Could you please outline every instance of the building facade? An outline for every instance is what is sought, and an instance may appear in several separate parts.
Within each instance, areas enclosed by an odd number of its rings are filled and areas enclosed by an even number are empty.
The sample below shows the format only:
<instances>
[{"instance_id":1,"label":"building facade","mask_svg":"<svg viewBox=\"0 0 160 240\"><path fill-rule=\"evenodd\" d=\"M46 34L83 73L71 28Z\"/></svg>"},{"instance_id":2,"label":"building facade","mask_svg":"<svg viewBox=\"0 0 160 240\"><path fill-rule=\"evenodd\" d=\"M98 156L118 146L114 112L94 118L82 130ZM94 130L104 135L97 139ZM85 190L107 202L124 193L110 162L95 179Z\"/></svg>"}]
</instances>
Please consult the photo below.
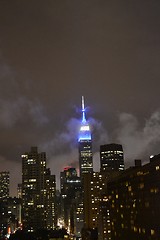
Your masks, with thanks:
<instances>
[{"instance_id":1,"label":"building facade","mask_svg":"<svg viewBox=\"0 0 160 240\"><path fill-rule=\"evenodd\" d=\"M86 119L85 115L84 98L83 96L82 99L82 119L80 128L78 141L79 149L79 162L80 176L81 178L83 174L90 172L90 173L93 172L93 168L92 151L92 143L91 132L90 127Z\"/></svg>"},{"instance_id":2,"label":"building facade","mask_svg":"<svg viewBox=\"0 0 160 240\"><path fill-rule=\"evenodd\" d=\"M116 177L111 180L108 184L108 191L110 206L111 232L112 240L122 240L126 239L135 240L135 239L140 240L156 240L160 239L160 210L159 206L160 198L160 155L151 158L151 162L140 167L140 160L136 161L136 166L128 169L121 173Z\"/></svg>"},{"instance_id":3,"label":"building facade","mask_svg":"<svg viewBox=\"0 0 160 240\"><path fill-rule=\"evenodd\" d=\"M124 161L123 150L122 145L113 143L109 144L103 145L100 146L100 163L101 171L110 170L116 170L120 171L124 170Z\"/></svg>"},{"instance_id":4,"label":"building facade","mask_svg":"<svg viewBox=\"0 0 160 240\"><path fill-rule=\"evenodd\" d=\"M62 199L61 212L62 210L61 215L64 222L64 226L68 229L70 233L74 233L76 230L77 223L76 218L76 213L77 205L79 200L80 199L76 197L81 193L82 189L81 181L80 177L77 176L77 172L75 168L73 167L65 167L63 172L61 172L61 195Z\"/></svg>"},{"instance_id":5,"label":"building facade","mask_svg":"<svg viewBox=\"0 0 160 240\"><path fill-rule=\"evenodd\" d=\"M88 230L92 233L93 231L98 234L97 238L94 236L93 236L89 238L91 239L95 237L95 239L104 240L111 240L111 231L110 212L110 208L108 195L107 190L107 185L110 178L119 174L119 171L115 171L114 170L110 171L107 171L88 173L84 175L84 182L83 180L84 188L84 218L85 228L87 232Z\"/></svg>"},{"instance_id":6,"label":"building facade","mask_svg":"<svg viewBox=\"0 0 160 240\"><path fill-rule=\"evenodd\" d=\"M5 172L0 172L0 200L1 200L5 199L9 197L9 185L10 181L9 172L7 171L3 171Z\"/></svg>"},{"instance_id":7,"label":"building facade","mask_svg":"<svg viewBox=\"0 0 160 240\"><path fill-rule=\"evenodd\" d=\"M40 228L44 228L49 229L54 227L55 217L55 197L56 187L55 176L50 174L50 170L46 168L46 156L45 152L39 153L37 147L31 147L31 151L24 154L22 154L22 218L23 226L28 232L32 232Z\"/></svg>"}]
</instances>

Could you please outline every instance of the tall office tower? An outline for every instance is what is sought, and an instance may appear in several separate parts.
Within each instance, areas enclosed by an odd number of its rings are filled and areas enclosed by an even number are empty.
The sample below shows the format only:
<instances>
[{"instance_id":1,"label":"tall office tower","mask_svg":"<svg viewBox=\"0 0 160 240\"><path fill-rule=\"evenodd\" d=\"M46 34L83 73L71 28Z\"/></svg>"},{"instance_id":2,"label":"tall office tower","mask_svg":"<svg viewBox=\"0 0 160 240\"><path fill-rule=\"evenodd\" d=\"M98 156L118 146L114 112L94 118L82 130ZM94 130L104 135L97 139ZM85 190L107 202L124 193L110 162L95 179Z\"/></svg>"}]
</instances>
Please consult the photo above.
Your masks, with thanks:
<instances>
[{"instance_id":1,"label":"tall office tower","mask_svg":"<svg viewBox=\"0 0 160 240\"><path fill-rule=\"evenodd\" d=\"M6 172L0 172L0 238L5 237L8 232L8 228L9 216L8 208L9 190L9 172L7 171L8 172L4 171Z\"/></svg>"},{"instance_id":2,"label":"tall office tower","mask_svg":"<svg viewBox=\"0 0 160 240\"><path fill-rule=\"evenodd\" d=\"M46 225L47 229L51 229L56 226L57 226L57 222L56 205L56 179L55 175L51 175L51 172L49 168L46 169L45 184L45 193L44 191L45 200L46 218Z\"/></svg>"},{"instance_id":3,"label":"tall office tower","mask_svg":"<svg viewBox=\"0 0 160 240\"><path fill-rule=\"evenodd\" d=\"M76 202L78 192L81 192L81 182L80 177L77 176L77 172L75 168L71 167L65 167L63 172L61 172L61 187L62 205L61 210L63 211L61 217L62 218L64 219L64 226L72 233L74 233L75 225L75 218L76 208L77 200Z\"/></svg>"},{"instance_id":4,"label":"tall office tower","mask_svg":"<svg viewBox=\"0 0 160 240\"><path fill-rule=\"evenodd\" d=\"M89 173L84 176L84 205L85 221L87 228L93 229L98 227L99 216L100 208L100 204L104 198L104 202L107 195L106 192L106 186L111 174L110 173L98 172L92 172L94 173Z\"/></svg>"},{"instance_id":5,"label":"tall office tower","mask_svg":"<svg viewBox=\"0 0 160 240\"><path fill-rule=\"evenodd\" d=\"M83 186L84 190L83 194L84 200L84 220L85 226L83 230L85 235L87 231L91 231L91 235L97 233L96 230L98 227L98 239L109 240L111 239L111 233L110 210L110 206L108 203L109 199L108 198L107 187L108 181L109 181L114 177L120 174L120 172L118 171L100 171L102 172L97 172L89 173L85 174L83 178ZM94 235L90 238L94 240Z\"/></svg>"},{"instance_id":6,"label":"tall office tower","mask_svg":"<svg viewBox=\"0 0 160 240\"><path fill-rule=\"evenodd\" d=\"M60 181L61 193L65 193L67 188L68 188L68 184L72 181L73 183L75 178L76 181L77 177L77 172L75 168L73 167L68 166L66 167L65 167L63 172L60 173ZM72 187L72 184L71 185Z\"/></svg>"},{"instance_id":7,"label":"tall office tower","mask_svg":"<svg viewBox=\"0 0 160 240\"><path fill-rule=\"evenodd\" d=\"M89 173L84 175L83 181L84 189L84 222L85 224L82 233L82 239L83 239L89 230L91 236L92 237L88 239L99 239L107 240L111 239L109 233L110 235L110 229L111 229L110 225L109 210L107 192L106 186L111 174L109 173L111 172L92 172L94 173ZM97 238L97 233L99 237Z\"/></svg>"},{"instance_id":8,"label":"tall office tower","mask_svg":"<svg viewBox=\"0 0 160 240\"><path fill-rule=\"evenodd\" d=\"M98 172L93 172L95 173L91 173L85 174L83 183L84 185L84 215L86 227L89 229L94 229L98 227L98 222L99 208L99 204L101 200L101 196L104 189L103 189L106 184L105 183L107 178L100 173Z\"/></svg>"},{"instance_id":9,"label":"tall office tower","mask_svg":"<svg viewBox=\"0 0 160 240\"><path fill-rule=\"evenodd\" d=\"M54 216L55 210L54 212L55 182L55 176L50 174L50 171L46 167L46 152L38 153L37 147L31 147L31 151L26 153L22 155L22 220L24 228L28 230L28 232L32 232L39 228L47 228L49 229L54 227Z\"/></svg>"},{"instance_id":10,"label":"tall office tower","mask_svg":"<svg viewBox=\"0 0 160 240\"><path fill-rule=\"evenodd\" d=\"M100 159L101 171L110 170L120 170L118 171L124 170L124 163L123 150L122 145L113 143L111 144L101 145L100 148Z\"/></svg>"},{"instance_id":11,"label":"tall office tower","mask_svg":"<svg viewBox=\"0 0 160 240\"><path fill-rule=\"evenodd\" d=\"M80 129L78 142L79 144L79 164L80 172L80 176L81 178L83 174L88 173L92 173L93 171L92 151L92 143L90 127L86 119L85 115L84 98L82 95L82 118L81 125Z\"/></svg>"},{"instance_id":12,"label":"tall office tower","mask_svg":"<svg viewBox=\"0 0 160 240\"><path fill-rule=\"evenodd\" d=\"M101 196L101 200L99 206L98 224L98 232L99 238L97 239L110 240L111 240L111 229L110 212L110 208L108 196L107 192Z\"/></svg>"},{"instance_id":13,"label":"tall office tower","mask_svg":"<svg viewBox=\"0 0 160 240\"><path fill-rule=\"evenodd\" d=\"M9 172L7 171L3 171L5 172L0 172L0 198L1 200L5 199L9 197Z\"/></svg>"}]
</instances>

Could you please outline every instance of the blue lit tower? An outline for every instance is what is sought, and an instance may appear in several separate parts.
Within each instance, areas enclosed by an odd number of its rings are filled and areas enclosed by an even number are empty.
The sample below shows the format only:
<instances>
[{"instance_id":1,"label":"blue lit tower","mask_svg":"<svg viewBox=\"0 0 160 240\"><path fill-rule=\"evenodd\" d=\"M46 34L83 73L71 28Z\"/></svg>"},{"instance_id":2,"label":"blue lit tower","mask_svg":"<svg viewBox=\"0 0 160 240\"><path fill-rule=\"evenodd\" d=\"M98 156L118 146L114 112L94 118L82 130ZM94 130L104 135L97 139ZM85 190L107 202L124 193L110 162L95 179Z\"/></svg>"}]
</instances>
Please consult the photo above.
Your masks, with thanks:
<instances>
[{"instance_id":1,"label":"blue lit tower","mask_svg":"<svg viewBox=\"0 0 160 240\"><path fill-rule=\"evenodd\" d=\"M82 119L79 133L79 137L78 141L79 145L79 163L80 173L80 177L82 177L82 175L86 173L90 173L93 172L93 168L92 153L92 143L90 127L86 119L85 115L84 98L82 95Z\"/></svg>"}]
</instances>

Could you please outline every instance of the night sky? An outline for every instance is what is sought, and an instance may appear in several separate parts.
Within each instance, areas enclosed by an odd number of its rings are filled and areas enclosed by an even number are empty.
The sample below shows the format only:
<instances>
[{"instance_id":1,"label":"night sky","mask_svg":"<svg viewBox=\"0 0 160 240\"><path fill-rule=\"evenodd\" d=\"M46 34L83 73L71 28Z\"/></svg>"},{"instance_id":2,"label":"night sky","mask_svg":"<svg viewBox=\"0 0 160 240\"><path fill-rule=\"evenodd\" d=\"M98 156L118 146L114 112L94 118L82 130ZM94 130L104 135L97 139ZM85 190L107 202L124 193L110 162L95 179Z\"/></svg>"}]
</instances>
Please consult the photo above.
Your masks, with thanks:
<instances>
[{"instance_id":1,"label":"night sky","mask_svg":"<svg viewBox=\"0 0 160 240\"><path fill-rule=\"evenodd\" d=\"M37 0L31 1L23 0L0 0L0 171L9 170L11 178L11 194L16 195L17 183L21 183L21 154L30 150L30 146L38 146L39 152L45 151L47 155L47 164L51 169L52 173L57 175L57 182L59 182L59 174L66 165L78 166L78 151L77 147L78 129L81 118L81 95L85 97L86 114L92 128L94 159L94 170L99 170L99 145L114 142L123 144L126 166L133 165L134 159L142 159L144 163L149 161L149 155L160 153L160 0L142 0L138 1L122 0L67 0L63 1L57 0Z\"/></svg>"}]
</instances>

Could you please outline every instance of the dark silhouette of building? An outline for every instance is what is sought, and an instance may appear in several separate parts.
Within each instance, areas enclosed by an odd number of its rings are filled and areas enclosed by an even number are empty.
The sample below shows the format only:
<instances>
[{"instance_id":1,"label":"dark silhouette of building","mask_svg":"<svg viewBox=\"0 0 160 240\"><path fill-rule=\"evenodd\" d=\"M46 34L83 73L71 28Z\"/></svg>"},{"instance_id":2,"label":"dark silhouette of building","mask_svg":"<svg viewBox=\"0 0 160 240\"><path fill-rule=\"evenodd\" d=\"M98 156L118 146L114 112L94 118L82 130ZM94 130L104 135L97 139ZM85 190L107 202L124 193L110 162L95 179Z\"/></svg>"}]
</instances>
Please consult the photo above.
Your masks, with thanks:
<instances>
[{"instance_id":1,"label":"dark silhouette of building","mask_svg":"<svg viewBox=\"0 0 160 240\"><path fill-rule=\"evenodd\" d=\"M148 239L153 240L160 240L160 210L159 206L160 198L160 154L151 158L149 163L142 166L139 160L136 160L136 166L128 169L123 172L119 173L118 177L114 177L108 184L108 189L110 208L111 232L112 240L124 240L128 239L133 240L144 240Z\"/></svg>"},{"instance_id":2,"label":"dark silhouette of building","mask_svg":"<svg viewBox=\"0 0 160 240\"><path fill-rule=\"evenodd\" d=\"M63 172L61 172L61 193L62 201L61 210L64 212L61 212L62 219L64 219L64 224L65 228L69 229L70 232L73 233L75 232L76 224L76 217L75 219L76 213L76 207L78 203L78 199L77 197L82 190L81 182L80 177L77 176L77 172L75 168L71 167L65 167Z\"/></svg>"},{"instance_id":3,"label":"dark silhouette of building","mask_svg":"<svg viewBox=\"0 0 160 240\"><path fill-rule=\"evenodd\" d=\"M124 170L124 163L123 150L122 145L113 143L111 144L101 145L100 148L100 163L101 171L109 170L120 170L118 171Z\"/></svg>"},{"instance_id":4,"label":"dark silhouette of building","mask_svg":"<svg viewBox=\"0 0 160 240\"><path fill-rule=\"evenodd\" d=\"M5 239L2 237L6 236L10 236L8 235L13 232L19 227L21 227L21 199L14 197L15 198L9 197L8 198L1 200L0 201L0 239Z\"/></svg>"},{"instance_id":5,"label":"dark silhouette of building","mask_svg":"<svg viewBox=\"0 0 160 240\"><path fill-rule=\"evenodd\" d=\"M15 233L10 235L9 240L59 240L63 239L70 240L69 235L66 230L67 229L61 228L58 228L49 230L45 229L38 229L37 231L33 232L27 232L24 230L22 230L18 229ZM5 238L1 239L3 240L7 239Z\"/></svg>"},{"instance_id":6,"label":"dark silhouette of building","mask_svg":"<svg viewBox=\"0 0 160 240\"><path fill-rule=\"evenodd\" d=\"M32 232L39 228L45 228L49 229L54 227L55 221L55 197L56 187L55 176L50 174L50 170L46 168L46 152L38 153L37 147L31 147L31 151L26 153L22 155L22 216L23 226L28 232Z\"/></svg>"}]
</instances>

